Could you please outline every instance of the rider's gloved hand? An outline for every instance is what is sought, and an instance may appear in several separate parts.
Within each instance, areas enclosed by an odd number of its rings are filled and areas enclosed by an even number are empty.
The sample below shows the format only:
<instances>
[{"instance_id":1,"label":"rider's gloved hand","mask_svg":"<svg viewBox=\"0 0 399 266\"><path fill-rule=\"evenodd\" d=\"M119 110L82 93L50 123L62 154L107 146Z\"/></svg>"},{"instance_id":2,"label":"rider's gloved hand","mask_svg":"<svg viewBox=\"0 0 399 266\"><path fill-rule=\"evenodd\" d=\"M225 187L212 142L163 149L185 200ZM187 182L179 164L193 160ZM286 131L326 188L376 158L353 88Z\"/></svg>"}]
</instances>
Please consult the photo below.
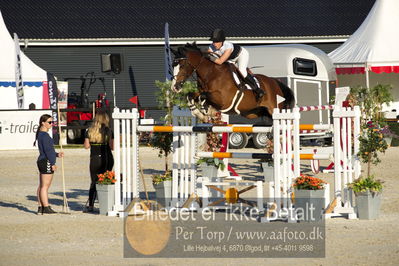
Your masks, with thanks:
<instances>
[{"instance_id":1,"label":"rider's gloved hand","mask_svg":"<svg viewBox=\"0 0 399 266\"><path fill-rule=\"evenodd\" d=\"M209 54L204 55L205 58L213 62L215 62L215 61L217 58L216 57L211 55L212 54L207 53Z\"/></svg>"}]
</instances>

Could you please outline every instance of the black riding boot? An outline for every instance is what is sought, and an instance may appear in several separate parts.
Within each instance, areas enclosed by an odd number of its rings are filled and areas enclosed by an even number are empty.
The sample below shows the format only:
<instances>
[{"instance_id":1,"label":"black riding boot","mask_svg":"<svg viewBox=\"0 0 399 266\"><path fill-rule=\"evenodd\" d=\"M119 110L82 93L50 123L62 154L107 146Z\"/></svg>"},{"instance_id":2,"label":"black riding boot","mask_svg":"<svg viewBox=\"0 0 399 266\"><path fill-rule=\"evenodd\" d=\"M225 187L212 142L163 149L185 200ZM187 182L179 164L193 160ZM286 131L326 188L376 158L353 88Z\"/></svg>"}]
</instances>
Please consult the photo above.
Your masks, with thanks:
<instances>
[{"instance_id":1,"label":"black riding boot","mask_svg":"<svg viewBox=\"0 0 399 266\"><path fill-rule=\"evenodd\" d=\"M264 92L258 85L256 81L252 75L248 74L245 80L252 88L255 93L256 99L259 100L264 96Z\"/></svg>"}]
</instances>

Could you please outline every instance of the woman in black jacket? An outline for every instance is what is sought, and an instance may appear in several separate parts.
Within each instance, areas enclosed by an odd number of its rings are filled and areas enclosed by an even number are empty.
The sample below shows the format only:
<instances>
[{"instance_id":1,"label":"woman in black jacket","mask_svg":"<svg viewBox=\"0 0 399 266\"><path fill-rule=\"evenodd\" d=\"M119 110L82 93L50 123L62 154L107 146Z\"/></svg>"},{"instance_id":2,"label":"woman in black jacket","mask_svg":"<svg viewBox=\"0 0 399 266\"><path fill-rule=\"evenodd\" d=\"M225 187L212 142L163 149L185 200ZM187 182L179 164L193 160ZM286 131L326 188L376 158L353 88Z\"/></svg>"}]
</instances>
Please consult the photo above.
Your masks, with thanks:
<instances>
[{"instance_id":1,"label":"woman in black jacket","mask_svg":"<svg viewBox=\"0 0 399 266\"><path fill-rule=\"evenodd\" d=\"M90 169L91 183L89 191L89 195L88 206L85 211L89 212L93 212L93 208L96 195L96 183L98 179L97 175L103 173L108 170L111 171L113 167L114 161L112 153L113 147L113 135L111 130L109 126L109 119L108 115L104 112L97 113L91 126L86 132L84 146L86 149L90 149Z\"/></svg>"}]
</instances>

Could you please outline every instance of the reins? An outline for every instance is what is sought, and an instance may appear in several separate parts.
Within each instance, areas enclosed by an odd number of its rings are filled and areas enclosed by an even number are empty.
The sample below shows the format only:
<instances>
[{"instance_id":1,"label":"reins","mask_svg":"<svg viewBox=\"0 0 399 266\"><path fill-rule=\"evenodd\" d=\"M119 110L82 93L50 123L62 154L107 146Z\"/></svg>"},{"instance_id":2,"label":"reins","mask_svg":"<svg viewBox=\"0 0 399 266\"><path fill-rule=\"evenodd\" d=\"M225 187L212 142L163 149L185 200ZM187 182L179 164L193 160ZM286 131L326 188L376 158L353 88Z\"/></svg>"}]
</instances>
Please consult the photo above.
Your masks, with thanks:
<instances>
[{"instance_id":1,"label":"reins","mask_svg":"<svg viewBox=\"0 0 399 266\"><path fill-rule=\"evenodd\" d=\"M193 76L194 73L196 73L197 79L201 80L198 75L197 72L197 70L200 66L204 60L204 58L202 55L200 61L197 66L195 66L189 61L187 57L184 58L180 58L179 61L182 60L187 60L187 62L193 69L193 71L191 75L190 76ZM189 76L187 77L185 78L187 79Z\"/></svg>"}]
</instances>

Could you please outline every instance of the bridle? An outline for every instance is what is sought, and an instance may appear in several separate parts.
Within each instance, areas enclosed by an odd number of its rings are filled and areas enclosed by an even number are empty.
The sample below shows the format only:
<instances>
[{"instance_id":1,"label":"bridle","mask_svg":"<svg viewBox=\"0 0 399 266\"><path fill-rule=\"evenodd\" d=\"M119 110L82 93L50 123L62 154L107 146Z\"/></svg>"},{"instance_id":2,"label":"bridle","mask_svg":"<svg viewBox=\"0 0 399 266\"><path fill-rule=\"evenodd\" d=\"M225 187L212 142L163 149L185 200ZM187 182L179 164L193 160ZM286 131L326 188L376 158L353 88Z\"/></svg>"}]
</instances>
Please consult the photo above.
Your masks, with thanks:
<instances>
[{"instance_id":1,"label":"bridle","mask_svg":"<svg viewBox=\"0 0 399 266\"><path fill-rule=\"evenodd\" d=\"M185 59L188 64L193 70L191 74L184 77L184 79L179 83L183 84L189 77L193 75L193 73L196 73L198 78L197 70L200 66L204 60L205 59L202 55L200 61L195 67L190 61L189 61L187 57L185 57L179 58L174 60L174 65L180 64L180 62ZM177 76L173 76L174 80L176 77Z\"/></svg>"}]
</instances>

